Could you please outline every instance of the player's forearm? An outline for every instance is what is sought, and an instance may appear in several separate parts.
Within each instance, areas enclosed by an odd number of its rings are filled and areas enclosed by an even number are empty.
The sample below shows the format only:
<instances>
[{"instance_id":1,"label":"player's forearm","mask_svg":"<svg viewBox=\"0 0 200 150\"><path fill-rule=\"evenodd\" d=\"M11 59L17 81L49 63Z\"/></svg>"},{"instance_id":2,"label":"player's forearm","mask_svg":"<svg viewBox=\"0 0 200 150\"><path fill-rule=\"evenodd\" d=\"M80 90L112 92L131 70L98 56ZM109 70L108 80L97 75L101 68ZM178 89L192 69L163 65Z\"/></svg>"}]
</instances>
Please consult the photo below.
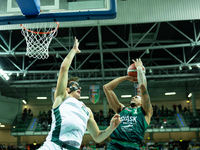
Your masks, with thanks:
<instances>
[{"instance_id":1,"label":"player's forearm","mask_svg":"<svg viewBox=\"0 0 200 150\"><path fill-rule=\"evenodd\" d=\"M122 77L117 78L106 84L104 86L105 89L113 90L118 84L126 80L127 79L126 76L122 76Z\"/></svg>"},{"instance_id":2,"label":"player's forearm","mask_svg":"<svg viewBox=\"0 0 200 150\"><path fill-rule=\"evenodd\" d=\"M142 67L137 67L137 77L139 86L142 84L144 84L147 89L147 81L143 70Z\"/></svg>"},{"instance_id":3,"label":"player's forearm","mask_svg":"<svg viewBox=\"0 0 200 150\"><path fill-rule=\"evenodd\" d=\"M63 61L61 65L61 69L69 69L69 68L74 57L76 53L76 51L72 49L68 54Z\"/></svg>"},{"instance_id":4,"label":"player's forearm","mask_svg":"<svg viewBox=\"0 0 200 150\"><path fill-rule=\"evenodd\" d=\"M141 92L142 101L142 105L145 110L145 111L149 112L149 113L152 117L153 113L153 109L151 103L150 97L147 90L143 91L141 91L142 93Z\"/></svg>"},{"instance_id":5,"label":"player's forearm","mask_svg":"<svg viewBox=\"0 0 200 150\"><path fill-rule=\"evenodd\" d=\"M99 134L93 139L98 143L99 143L105 140L105 139L109 137L109 135L116 129L112 129L109 125L105 130L100 131Z\"/></svg>"},{"instance_id":6,"label":"player's forearm","mask_svg":"<svg viewBox=\"0 0 200 150\"><path fill-rule=\"evenodd\" d=\"M147 115L148 113L151 117L153 114L153 109L151 103L150 97L146 88L145 89L143 84L141 87L141 91L142 105L143 109L144 107L145 112L147 112Z\"/></svg>"}]
</instances>

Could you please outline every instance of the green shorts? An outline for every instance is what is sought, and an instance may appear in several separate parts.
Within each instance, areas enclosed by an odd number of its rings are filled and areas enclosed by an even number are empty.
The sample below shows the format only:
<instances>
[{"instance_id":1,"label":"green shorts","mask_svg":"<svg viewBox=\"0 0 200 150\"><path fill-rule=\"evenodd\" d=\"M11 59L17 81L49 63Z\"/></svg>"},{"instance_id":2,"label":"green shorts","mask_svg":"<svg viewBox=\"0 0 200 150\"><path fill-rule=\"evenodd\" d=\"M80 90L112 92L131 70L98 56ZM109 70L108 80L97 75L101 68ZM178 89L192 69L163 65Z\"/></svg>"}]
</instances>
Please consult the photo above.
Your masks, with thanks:
<instances>
[{"instance_id":1,"label":"green shorts","mask_svg":"<svg viewBox=\"0 0 200 150\"><path fill-rule=\"evenodd\" d=\"M126 142L115 140L111 140L113 141L110 141L108 145L107 150L140 150L139 144L136 143Z\"/></svg>"}]
</instances>

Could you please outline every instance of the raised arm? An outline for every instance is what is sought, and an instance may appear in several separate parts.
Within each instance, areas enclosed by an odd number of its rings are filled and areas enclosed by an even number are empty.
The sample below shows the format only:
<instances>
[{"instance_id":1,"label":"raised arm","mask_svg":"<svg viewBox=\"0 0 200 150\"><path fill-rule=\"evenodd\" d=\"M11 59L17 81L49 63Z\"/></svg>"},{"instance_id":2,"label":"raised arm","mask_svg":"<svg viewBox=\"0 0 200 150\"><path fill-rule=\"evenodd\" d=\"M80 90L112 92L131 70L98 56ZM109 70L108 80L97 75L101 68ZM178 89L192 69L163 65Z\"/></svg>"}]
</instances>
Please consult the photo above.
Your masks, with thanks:
<instances>
[{"instance_id":1,"label":"raised arm","mask_svg":"<svg viewBox=\"0 0 200 150\"><path fill-rule=\"evenodd\" d=\"M68 54L63 61L61 65L58 78L57 83L56 90L54 94L54 100L59 96L62 100L62 101L68 96L68 92L67 94L66 90L68 82L68 71L72 61L76 53L80 53L81 52L78 48L79 44L78 40L76 38L75 36L75 38L74 45L70 52Z\"/></svg>"},{"instance_id":2,"label":"raised arm","mask_svg":"<svg viewBox=\"0 0 200 150\"><path fill-rule=\"evenodd\" d=\"M104 130L100 131L98 126L95 120L94 121L94 117L92 111L88 108L90 113L90 117L88 121L87 128L90 134L94 140L98 143L99 143L103 141L107 138L108 138L111 133L115 130L120 123L121 122L120 120L120 116L119 114L115 114L112 118L110 122L110 126L109 126Z\"/></svg>"},{"instance_id":3,"label":"raised arm","mask_svg":"<svg viewBox=\"0 0 200 150\"><path fill-rule=\"evenodd\" d=\"M122 103L120 103L116 95L113 90L114 90L115 87L120 83L126 80L132 81L133 83L134 79L134 78L130 76L121 76L123 77L119 77L104 85L103 88L104 92L109 103L112 109L117 113L121 112L124 106Z\"/></svg>"},{"instance_id":4,"label":"raised arm","mask_svg":"<svg viewBox=\"0 0 200 150\"><path fill-rule=\"evenodd\" d=\"M143 84L146 86L147 89L147 82L144 71L143 70L144 67L142 62L141 59L136 59L136 62L135 60L131 60L134 62L137 69L137 76L139 87L142 83Z\"/></svg>"},{"instance_id":5,"label":"raised arm","mask_svg":"<svg viewBox=\"0 0 200 150\"><path fill-rule=\"evenodd\" d=\"M146 116L145 114L146 120L148 124L150 123L150 119L153 114L153 109L151 104L150 97L147 90L147 82L145 74L143 70L144 67L142 62L141 59L136 59L136 62L134 59L133 62L135 62L135 65L137 69L137 74L138 82L141 92L141 99L142 107L144 110L146 114Z\"/></svg>"},{"instance_id":6,"label":"raised arm","mask_svg":"<svg viewBox=\"0 0 200 150\"><path fill-rule=\"evenodd\" d=\"M145 112L146 113L145 118L148 124L150 124L150 120L153 114L153 108L151 104L150 97L146 88L144 84L141 84L140 88L141 92L141 98L142 106Z\"/></svg>"}]
</instances>

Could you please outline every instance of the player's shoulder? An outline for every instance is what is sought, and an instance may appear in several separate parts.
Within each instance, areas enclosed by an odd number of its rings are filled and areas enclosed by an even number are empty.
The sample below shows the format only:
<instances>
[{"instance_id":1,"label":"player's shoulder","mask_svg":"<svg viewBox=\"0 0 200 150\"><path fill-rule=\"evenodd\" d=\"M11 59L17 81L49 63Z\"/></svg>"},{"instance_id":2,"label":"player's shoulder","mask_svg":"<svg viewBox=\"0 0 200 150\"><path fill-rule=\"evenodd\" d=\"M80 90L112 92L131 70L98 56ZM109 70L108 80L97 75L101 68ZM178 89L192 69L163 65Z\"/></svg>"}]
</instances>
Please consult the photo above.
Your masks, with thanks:
<instances>
[{"instance_id":1,"label":"player's shoulder","mask_svg":"<svg viewBox=\"0 0 200 150\"><path fill-rule=\"evenodd\" d=\"M93 113L92 110L88 107L86 105L86 107L89 112L90 116L94 114Z\"/></svg>"}]
</instances>

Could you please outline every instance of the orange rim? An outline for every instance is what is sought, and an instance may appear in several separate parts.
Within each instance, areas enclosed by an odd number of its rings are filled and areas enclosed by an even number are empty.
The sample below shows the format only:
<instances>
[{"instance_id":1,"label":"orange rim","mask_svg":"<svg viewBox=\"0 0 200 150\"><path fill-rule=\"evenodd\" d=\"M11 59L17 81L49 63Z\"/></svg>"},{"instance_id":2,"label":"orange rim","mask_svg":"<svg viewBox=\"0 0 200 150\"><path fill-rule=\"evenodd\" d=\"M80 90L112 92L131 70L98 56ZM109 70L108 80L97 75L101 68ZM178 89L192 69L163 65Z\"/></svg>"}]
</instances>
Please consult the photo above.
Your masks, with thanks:
<instances>
[{"instance_id":1,"label":"orange rim","mask_svg":"<svg viewBox=\"0 0 200 150\"><path fill-rule=\"evenodd\" d=\"M38 32L30 30L26 28L21 24L20 25L21 27L31 33L38 34L48 34L56 31L59 27L59 22L54 22L58 25L57 26L54 30L47 32Z\"/></svg>"}]
</instances>

